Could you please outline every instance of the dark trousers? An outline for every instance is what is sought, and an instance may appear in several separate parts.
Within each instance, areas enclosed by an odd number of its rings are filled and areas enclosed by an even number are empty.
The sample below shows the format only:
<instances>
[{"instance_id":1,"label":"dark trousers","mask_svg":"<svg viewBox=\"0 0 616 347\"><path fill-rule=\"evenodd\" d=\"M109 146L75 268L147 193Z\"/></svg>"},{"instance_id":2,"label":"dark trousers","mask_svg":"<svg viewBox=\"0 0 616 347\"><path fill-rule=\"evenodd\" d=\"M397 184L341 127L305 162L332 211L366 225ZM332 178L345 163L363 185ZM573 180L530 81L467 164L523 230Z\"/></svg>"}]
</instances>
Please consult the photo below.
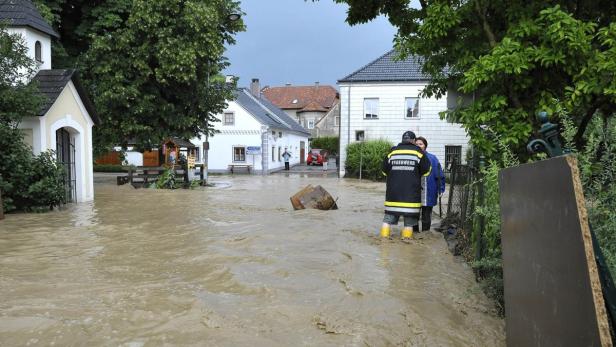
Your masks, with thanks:
<instances>
[{"instance_id":1,"label":"dark trousers","mask_svg":"<svg viewBox=\"0 0 616 347\"><path fill-rule=\"evenodd\" d=\"M287 170L287 172L290 168L289 162L285 162L285 170Z\"/></svg>"},{"instance_id":2,"label":"dark trousers","mask_svg":"<svg viewBox=\"0 0 616 347\"><path fill-rule=\"evenodd\" d=\"M430 230L431 224L431 218L433 206L422 206L421 209L421 219L422 231L426 231ZM414 233L415 232L419 231L419 225L415 225L413 228Z\"/></svg>"}]
</instances>

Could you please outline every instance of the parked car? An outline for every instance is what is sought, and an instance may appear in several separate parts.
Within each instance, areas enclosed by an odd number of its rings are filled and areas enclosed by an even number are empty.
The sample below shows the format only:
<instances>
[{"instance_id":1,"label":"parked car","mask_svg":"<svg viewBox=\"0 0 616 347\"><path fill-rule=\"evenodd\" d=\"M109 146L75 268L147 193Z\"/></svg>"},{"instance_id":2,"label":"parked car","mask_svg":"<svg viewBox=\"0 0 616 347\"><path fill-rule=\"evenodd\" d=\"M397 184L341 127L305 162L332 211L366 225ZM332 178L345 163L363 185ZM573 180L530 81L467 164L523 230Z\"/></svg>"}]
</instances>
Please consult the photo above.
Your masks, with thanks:
<instances>
[{"instance_id":1,"label":"parked car","mask_svg":"<svg viewBox=\"0 0 616 347\"><path fill-rule=\"evenodd\" d=\"M308 154L306 162L307 162L307 165L323 165L323 158L321 153L322 149L311 149Z\"/></svg>"}]
</instances>

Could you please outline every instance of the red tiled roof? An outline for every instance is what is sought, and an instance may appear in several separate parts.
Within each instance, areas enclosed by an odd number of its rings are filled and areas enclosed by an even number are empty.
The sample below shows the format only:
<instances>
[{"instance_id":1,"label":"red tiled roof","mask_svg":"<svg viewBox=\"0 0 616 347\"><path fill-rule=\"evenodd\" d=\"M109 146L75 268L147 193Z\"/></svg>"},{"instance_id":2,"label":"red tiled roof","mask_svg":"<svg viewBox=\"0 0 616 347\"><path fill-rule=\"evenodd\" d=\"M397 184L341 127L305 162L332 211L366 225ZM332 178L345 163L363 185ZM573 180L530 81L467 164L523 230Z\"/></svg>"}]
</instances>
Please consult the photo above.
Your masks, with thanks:
<instances>
[{"instance_id":1,"label":"red tiled roof","mask_svg":"<svg viewBox=\"0 0 616 347\"><path fill-rule=\"evenodd\" d=\"M318 103L314 101L310 101L307 105L302 108L303 109L298 110L298 112L308 112L312 111L327 112L327 109Z\"/></svg>"},{"instance_id":2,"label":"red tiled roof","mask_svg":"<svg viewBox=\"0 0 616 347\"><path fill-rule=\"evenodd\" d=\"M338 98L336 89L328 85L313 85L311 86L295 86L273 87L267 87L262 90L263 96L269 100L278 107L282 109L302 109L309 107L311 111L320 108L318 111L327 111L337 102ZM293 100L297 100L294 104Z\"/></svg>"}]
</instances>

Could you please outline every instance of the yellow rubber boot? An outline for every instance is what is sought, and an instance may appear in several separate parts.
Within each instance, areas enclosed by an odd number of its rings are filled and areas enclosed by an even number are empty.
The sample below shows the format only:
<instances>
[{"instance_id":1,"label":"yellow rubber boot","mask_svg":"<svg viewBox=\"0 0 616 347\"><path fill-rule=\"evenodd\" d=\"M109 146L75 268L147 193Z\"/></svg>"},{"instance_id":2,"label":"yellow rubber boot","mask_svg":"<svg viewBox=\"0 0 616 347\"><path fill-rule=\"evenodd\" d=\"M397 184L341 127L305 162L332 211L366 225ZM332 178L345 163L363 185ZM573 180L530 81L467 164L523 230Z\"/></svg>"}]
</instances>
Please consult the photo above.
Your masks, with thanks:
<instances>
[{"instance_id":1,"label":"yellow rubber boot","mask_svg":"<svg viewBox=\"0 0 616 347\"><path fill-rule=\"evenodd\" d=\"M408 240L412 238L413 233L412 228L404 228L401 233L401 238L404 240Z\"/></svg>"},{"instance_id":2,"label":"yellow rubber boot","mask_svg":"<svg viewBox=\"0 0 616 347\"><path fill-rule=\"evenodd\" d=\"M383 238L389 238L390 236L391 229L389 225L385 226L385 225L381 227L380 232L380 236Z\"/></svg>"}]
</instances>

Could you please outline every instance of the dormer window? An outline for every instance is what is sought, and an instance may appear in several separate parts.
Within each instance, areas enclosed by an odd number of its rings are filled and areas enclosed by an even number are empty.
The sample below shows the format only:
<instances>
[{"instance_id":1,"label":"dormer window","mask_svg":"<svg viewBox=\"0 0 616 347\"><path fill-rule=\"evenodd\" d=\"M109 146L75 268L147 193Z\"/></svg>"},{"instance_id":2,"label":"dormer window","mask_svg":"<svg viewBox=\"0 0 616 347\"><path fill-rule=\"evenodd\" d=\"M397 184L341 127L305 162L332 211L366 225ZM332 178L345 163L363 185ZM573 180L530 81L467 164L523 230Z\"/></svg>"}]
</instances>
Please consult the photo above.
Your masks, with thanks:
<instances>
[{"instance_id":1,"label":"dormer window","mask_svg":"<svg viewBox=\"0 0 616 347\"><path fill-rule=\"evenodd\" d=\"M38 63L42 63L42 46L40 41L36 41L35 44L35 59Z\"/></svg>"}]
</instances>

